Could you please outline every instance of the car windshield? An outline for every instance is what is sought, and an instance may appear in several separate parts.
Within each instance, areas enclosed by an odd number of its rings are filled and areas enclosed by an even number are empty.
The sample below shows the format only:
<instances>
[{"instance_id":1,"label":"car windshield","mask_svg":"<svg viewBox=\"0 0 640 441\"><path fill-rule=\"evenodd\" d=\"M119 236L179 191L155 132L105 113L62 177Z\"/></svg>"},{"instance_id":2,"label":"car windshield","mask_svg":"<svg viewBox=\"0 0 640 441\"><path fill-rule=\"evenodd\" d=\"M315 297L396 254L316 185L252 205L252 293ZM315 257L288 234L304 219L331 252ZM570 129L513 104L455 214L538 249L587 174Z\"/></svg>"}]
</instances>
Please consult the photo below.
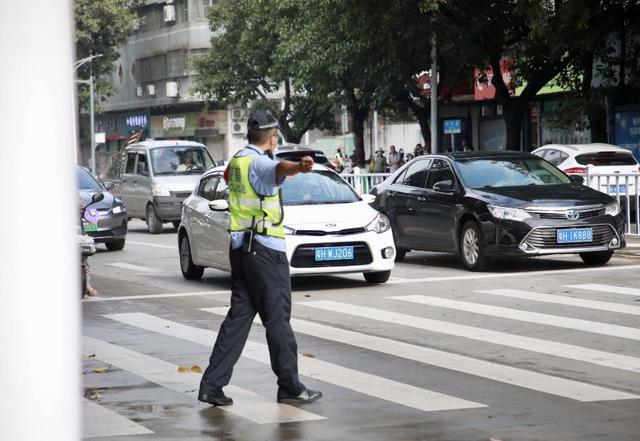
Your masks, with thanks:
<instances>
[{"instance_id":1,"label":"car windshield","mask_svg":"<svg viewBox=\"0 0 640 441\"><path fill-rule=\"evenodd\" d=\"M155 148L151 150L151 162L154 175L172 175L195 174L201 174L214 165L213 161L209 153L206 149L200 147L178 146Z\"/></svg>"},{"instance_id":2,"label":"car windshield","mask_svg":"<svg viewBox=\"0 0 640 441\"><path fill-rule=\"evenodd\" d=\"M84 168L77 168L77 177L78 189L83 190L104 191L104 189L100 183Z\"/></svg>"},{"instance_id":3,"label":"car windshield","mask_svg":"<svg viewBox=\"0 0 640 441\"><path fill-rule=\"evenodd\" d=\"M284 205L305 205L351 203L358 201L359 198L352 188L334 172L325 170L317 170L307 173L301 173L287 178L282 186L282 195Z\"/></svg>"},{"instance_id":4,"label":"car windshield","mask_svg":"<svg viewBox=\"0 0 640 441\"><path fill-rule=\"evenodd\" d=\"M457 160L455 164L461 178L465 186L475 189L502 187L513 187L535 185L548 185L567 184L571 182L569 178L552 165L542 159L530 158L484 158L478 159Z\"/></svg>"}]
</instances>

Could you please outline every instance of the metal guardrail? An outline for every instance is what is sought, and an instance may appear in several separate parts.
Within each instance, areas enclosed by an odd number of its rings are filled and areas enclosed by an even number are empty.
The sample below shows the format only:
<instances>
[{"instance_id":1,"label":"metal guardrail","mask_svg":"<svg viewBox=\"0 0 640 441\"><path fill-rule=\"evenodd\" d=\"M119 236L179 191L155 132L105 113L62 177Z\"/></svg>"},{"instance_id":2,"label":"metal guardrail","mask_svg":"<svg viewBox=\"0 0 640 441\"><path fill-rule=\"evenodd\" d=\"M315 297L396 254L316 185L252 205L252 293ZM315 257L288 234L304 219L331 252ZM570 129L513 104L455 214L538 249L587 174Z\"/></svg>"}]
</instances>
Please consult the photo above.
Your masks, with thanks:
<instances>
[{"instance_id":1,"label":"metal guardrail","mask_svg":"<svg viewBox=\"0 0 640 441\"><path fill-rule=\"evenodd\" d=\"M640 236L640 211L636 208L640 206L640 175L636 174L621 174L617 173L609 174L595 174L587 172L587 174L580 175L585 179L584 184L592 188L615 197L620 204L622 209L626 216L626 234ZM361 173L356 169L354 173L341 175L359 194L367 193L376 185L384 181L391 174L387 173Z\"/></svg>"}]
</instances>

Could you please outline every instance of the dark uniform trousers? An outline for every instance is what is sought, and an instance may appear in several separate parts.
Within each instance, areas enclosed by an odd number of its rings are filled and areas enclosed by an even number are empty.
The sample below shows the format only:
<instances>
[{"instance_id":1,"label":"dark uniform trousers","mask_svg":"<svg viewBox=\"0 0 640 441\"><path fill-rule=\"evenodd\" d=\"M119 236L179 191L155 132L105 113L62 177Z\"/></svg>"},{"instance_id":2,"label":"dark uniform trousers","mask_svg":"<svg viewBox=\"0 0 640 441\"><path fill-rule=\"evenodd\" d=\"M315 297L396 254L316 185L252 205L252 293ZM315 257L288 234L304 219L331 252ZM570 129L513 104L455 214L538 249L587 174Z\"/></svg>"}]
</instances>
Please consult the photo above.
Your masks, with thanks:
<instances>
[{"instance_id":1,"label":"dark uniform trousers","mask_svg":"<svg viewBox=\"0 0 640 441\"><path fill-rule=\"evenodd\" d=\"M200 394L213 394L229 383L234 366L241 355L256 313L259 314L265 328L272 369L278 379L278 386L288 393L297 395L303 391L305 387L299 382L297 360L297 344L290 324L291 304L291 291L289 266L286 254L266 247L254 240L251 253L243 253L240 248L230 250L229 254L231 267L232 289L230 310L222 324L210 358L209 365L203 375L200 385Z\"/></svg>"}]
</instances>

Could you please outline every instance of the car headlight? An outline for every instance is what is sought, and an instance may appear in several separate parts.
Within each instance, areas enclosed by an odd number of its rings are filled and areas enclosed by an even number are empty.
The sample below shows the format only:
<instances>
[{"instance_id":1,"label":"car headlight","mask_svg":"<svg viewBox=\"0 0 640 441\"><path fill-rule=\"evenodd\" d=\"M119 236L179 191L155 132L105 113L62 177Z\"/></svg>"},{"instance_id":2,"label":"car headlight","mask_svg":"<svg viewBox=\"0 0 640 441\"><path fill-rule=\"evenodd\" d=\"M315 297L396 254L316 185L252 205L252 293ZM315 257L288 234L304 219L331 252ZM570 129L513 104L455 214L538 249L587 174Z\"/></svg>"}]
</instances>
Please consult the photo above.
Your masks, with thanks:
<instances>
[{"instance_id":1,"label":"car headlight","mask_svg":"<svg viewBox=\"0 0 640 441\"><path fill-rule=\"evenodd\" d=\"M507 220L522 221L526 219L531 217L529 213L522 209L502 207L490 205L486 205L490 212L495 218Z\"/></svg>"},{"instance_id":2,"label":"car headlight","mask_svg":"<svg viewBox=\"0 0 640 441\"><path fill-rule=\"evenodd\" d=\"M153 196L170 196L170 192L169 191L163 184L159 183L154 183L152 187L152 192Z\"/></svg>"},{"instance_id":3,"label":"car headlight","mask_svg":"<svg viewBox=\"0 0 640 441\"><path fill-rule=\"evenodd\" d=\"M373 231L379 234L383 233L390 229L390 224L389 220L387 216L381 213L379 213L366 227L366 231Z\"/></svg>"},{"instance_id":4,"label":"car headlight","mask_svg":"<svg viewBox=\"0 0 640 441\"><path fill-rule=\"evenodd\" d=\"M113 214L119 214L125 212L125 208L124 205L114 205L112 209Z\"/></svg>"},{"instance_id":5,"label":"car headlight","mask_svg":"<svg viewBox=\"0 0 640 441\"><path fill-rule=\"evenodd\" d=\"M605 215L616 216L620 213L621 209L620 210L620 205L617 201L613 201L605 206Z\"/></svg>"},{"instance_id":6,"label":"car headlight","mask_svg":"<svg viewBox=\"0 0 640 441\"><path fill-rule=\"evenodd\" d=\"M295 234L295 230L285 225L283 225L283 228L286 235L293 235Z\"/></svg>"}]
</instances>

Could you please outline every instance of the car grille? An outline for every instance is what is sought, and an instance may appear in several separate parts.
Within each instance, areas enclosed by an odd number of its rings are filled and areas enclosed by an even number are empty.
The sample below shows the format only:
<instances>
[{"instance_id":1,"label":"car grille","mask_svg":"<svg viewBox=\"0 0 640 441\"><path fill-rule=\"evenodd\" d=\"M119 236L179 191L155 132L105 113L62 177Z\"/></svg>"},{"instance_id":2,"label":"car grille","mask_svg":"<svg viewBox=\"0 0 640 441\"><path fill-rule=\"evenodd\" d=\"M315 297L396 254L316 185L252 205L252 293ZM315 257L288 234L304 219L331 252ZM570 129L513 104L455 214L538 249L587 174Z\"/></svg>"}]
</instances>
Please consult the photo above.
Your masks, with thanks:
<instances>
[{"instance_id":1,"label":"car grille","mask_svg":"<svg viewBox=\"0 0 640 441\"><path fill-rule=\"evenodd\" d=\"M567 219L566 215L566 211L528 211L533 217L543 219ZM578 219L585 219L605 215L605 208L599 208L597 209L593 209L581 211L582 210L575 210L578 215Z\"/></svg>"},{"instance_id":2,"label":"car grille","mask_svg":"<svg viewBox=\"0 0 640 441\"><path fill-rule=\"evenodd\" d=\"M551 248L575 248L601 246L606 246L616 235L611 225L569 225L558 228L554 227L543 227L534 229L526 238L524 242L538 249ZM565 243L561 244L557 243L557 229L565 229L567 228L592 228L593 234L593 241L589 242Z\"/></svg>"},{"instance_id":3,"label":"car grille","mask_svg":"<svg viewBox=\"0 0 640 441\"><path fill-rule=\"evenodd\" d=\"M294 234L297 235L315 236L336 235L347 235L358 234L366 232L366 229L362 227L352 228L335 231L313 230L296 230Z\"/></svg>"},{"instance_id":4,"label":"car grille","mask_svg":"<svg viewBox=\"0 0 640 441\"><path fill-rule=\"evenodd\" d=\"M362 265L370 264L373 260L371 253L367 244L363 242L343 242L339 243L332 243L301 245L297 247L291 260L291 266L297 268L307 268ZM338 246L354 246L354 260L315 261L315 249L319 247L335 247Z\"/></svg>"}]
</instances>

